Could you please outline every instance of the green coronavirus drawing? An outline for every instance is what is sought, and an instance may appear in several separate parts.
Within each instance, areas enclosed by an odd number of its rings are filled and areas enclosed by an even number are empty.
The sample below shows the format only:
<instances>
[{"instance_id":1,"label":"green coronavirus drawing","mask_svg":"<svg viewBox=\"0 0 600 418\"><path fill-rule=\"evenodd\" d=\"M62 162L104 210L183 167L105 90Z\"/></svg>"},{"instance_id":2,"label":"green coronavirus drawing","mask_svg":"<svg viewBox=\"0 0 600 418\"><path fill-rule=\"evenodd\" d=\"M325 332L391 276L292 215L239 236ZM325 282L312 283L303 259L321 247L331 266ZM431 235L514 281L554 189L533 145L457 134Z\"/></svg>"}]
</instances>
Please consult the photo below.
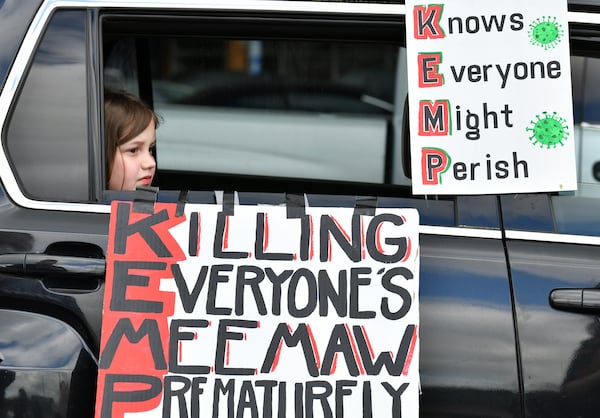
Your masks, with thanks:
<instances>
[{"instance_id":1,"label":"green coronavirus drawing","mask_svg":"<svg viewBox=\"0 0 600 418\"><path fill-rule=\"evenodd\" d=\"M530 25L528 33L531 44L542 47L547 50L548 49L556 47L561 41L564 36L564 31L562 26L558 21L556 17L546 16L535 19Z\"/></svg>"},{"instance_id":2,"label":"green coronavirus drawing","mask_svg":"<svg viewBox=\"0 0 600 418\"><path fill-rule=\"evenodd\" d=\"M559 144L563 146L569 135L568 127L566 119L558 116L556 112L550 113L544 111L542 115L536 115L537 119L530 121L531 125L525 129L532 134L529 138L533 145L537 145L541 148L555 148Z\"/></svg>"}]
</instances>

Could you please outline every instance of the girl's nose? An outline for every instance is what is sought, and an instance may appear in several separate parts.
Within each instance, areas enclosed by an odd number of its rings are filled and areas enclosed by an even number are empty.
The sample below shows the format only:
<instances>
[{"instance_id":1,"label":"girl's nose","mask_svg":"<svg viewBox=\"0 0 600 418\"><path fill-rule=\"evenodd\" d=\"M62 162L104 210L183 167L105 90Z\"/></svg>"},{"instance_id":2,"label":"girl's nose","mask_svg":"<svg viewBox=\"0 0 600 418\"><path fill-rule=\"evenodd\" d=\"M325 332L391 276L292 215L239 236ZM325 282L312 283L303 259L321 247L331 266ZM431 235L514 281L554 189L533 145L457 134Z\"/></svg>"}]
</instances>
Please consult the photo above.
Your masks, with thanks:
<instances>
[{"instance_id":1,"label":"girl's nose","mask_svg":"<svg viewBox=\"0 0 600 418\"><path fill-rule=\"evenodd\" d=\"M148 151L145 156L144 160L143 161L143 168L148 169L155 168L156 164L156 161L154 157L150 151Z\"/></svg>"}]
</instances>

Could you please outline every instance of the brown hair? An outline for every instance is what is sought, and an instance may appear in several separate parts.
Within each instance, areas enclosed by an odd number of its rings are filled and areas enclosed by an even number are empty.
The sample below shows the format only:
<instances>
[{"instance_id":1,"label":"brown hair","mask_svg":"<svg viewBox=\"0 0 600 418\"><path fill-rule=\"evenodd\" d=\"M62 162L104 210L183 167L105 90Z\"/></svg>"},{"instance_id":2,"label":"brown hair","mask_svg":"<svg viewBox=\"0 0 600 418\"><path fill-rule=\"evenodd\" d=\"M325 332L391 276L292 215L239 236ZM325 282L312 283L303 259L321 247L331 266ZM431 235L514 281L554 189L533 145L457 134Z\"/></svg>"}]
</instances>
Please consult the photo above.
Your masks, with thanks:
<instances>
[{"instance_id":1,"label":"brown hair","mask_svg":"<svg viewBox=\"0 0 600 418\"><path fill-rule=\"evenodd\" d=\"M125 91L106 89L104 93L104 131L106 150L106 168L107 184L109 179L116 151L119 146L134 138L144 131L153 119L156 129L159 124L159 119L153 110L144 102L136 96Z\"/></svg>"}]
</instances>

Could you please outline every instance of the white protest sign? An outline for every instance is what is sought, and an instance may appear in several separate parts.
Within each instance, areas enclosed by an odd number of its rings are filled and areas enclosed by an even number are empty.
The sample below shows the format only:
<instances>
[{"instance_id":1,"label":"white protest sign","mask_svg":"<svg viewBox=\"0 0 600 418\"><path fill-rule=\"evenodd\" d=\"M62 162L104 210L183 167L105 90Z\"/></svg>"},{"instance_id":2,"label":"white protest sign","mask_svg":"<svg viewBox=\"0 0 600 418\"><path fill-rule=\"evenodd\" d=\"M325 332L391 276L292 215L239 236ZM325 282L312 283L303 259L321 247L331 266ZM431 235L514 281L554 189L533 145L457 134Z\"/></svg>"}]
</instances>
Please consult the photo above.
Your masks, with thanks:
<instances>
[{"instance_id":1,"label":"white protest sign","mask_svg":"<svg viewBox=\"0 0 600 418\"><path fill-rule=\"evenodd\" d=\"M234 206L232 212L224 212L222 206L189 204L178 214L176 204L156 203L151 213L137 213L130 202L114 202L111 213L96 412L96 418L147 417L322 417L345 416L377 417L418 416L419 366L419 259L418 212L414 209L378 209L366 216L351 208L304 208L300 215L279 206Z\"/></svg>"},{"instance_id":2,"label":"white protest sign","mask_svg":"<svg viewBox=\"0 0 600 418\"><path fill-rule=\"evenodd\" d=\"M413 190L415 194L482 194L576 190L576 172L567 12L567 0L510 0L499 2L460 0L443 1L429 4L421 1L406 0L407 35L407 68L408 72Z\"/></svg>"}]
</instances>

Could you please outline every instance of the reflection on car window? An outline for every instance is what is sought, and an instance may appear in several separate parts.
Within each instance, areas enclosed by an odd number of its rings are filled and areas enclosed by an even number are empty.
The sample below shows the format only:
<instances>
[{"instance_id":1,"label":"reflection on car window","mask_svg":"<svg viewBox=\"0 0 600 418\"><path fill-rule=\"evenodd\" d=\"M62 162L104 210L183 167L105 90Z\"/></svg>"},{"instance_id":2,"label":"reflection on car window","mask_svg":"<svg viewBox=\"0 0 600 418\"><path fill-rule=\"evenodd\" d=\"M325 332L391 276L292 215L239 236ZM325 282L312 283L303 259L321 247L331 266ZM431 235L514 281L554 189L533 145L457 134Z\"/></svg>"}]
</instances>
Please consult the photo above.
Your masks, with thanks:
<instances>
[{"instance_id":1,"label":"reflection on car window","mask_svg":"<svg viewBox=\"0 0 600 418\"><path fill-rule=\"evenodd\" d=\"M600 59L592 57L572 57L573 94L575 130L574 135L576 143L578 186L578 190L575 194L579 196L600 197L600 72Z\"/></svg>"},{"instance_id":2,"label":"reflection on car window","mask_svg":"<svg viewBox=\"0 0 600 418\"><path fill-rule=\"evenodd\" d=\"M17 173L24 193L36 199L63 201L89 201L89 168L87 114L85 13L81 11L62 11L55 13L41 42L28 75L19 95L9 126L6 141L9 157Z\"/></svg>"},{"instance_id":3,"label":"reflection on car window","mask_svg":"<svg viewBox=\"0 0 600 418\"><path fill-rule=\"evenodd\" d=\"M600 85L599 81L600 67L600 59L598 58L587 57L585 60L584 76L585 88L583 92L583 110L582 121L593 124L600 124Z\"/></svg>"}]
</instances>

